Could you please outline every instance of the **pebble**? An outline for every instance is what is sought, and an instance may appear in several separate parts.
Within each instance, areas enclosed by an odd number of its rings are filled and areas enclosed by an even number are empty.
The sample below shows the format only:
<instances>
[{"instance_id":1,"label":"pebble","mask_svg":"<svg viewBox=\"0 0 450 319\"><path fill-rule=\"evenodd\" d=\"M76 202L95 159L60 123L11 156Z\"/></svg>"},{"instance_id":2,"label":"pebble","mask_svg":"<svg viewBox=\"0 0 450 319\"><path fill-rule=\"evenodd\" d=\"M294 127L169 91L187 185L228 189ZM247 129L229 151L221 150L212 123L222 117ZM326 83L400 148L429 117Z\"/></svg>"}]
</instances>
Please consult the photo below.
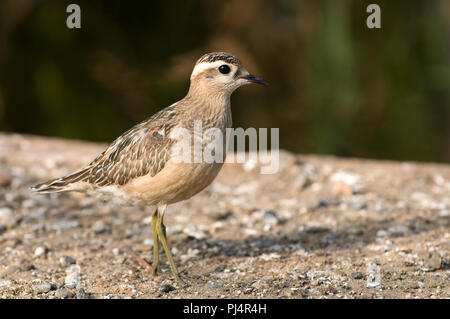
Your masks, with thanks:
<instances>
[{"instance_id":1,"label":"pebble","mask_svg":"<svg viewBox=\"0 0 450 319\"><path fill-rule=\"evenodd\" d=\"M408 227L407 227L403 225L394 225L396 226L392 226L384 230L378 230L376 236L379 237L386 237L390 236L394 237L405 236L408 232L409 231Z\"/></svg>"},{"instance_id":2,"label":"pebble","mask_svg":"<svg viewBox=\"0 0 450 319\"><path fill-rule=\"evenodd\" d=\"M80 271L80 267L76 265L71 265L65 272L69 274L65 277L65 286L68 288L80 288L81 284Z\"/></svg>"},{"instance_id":3,"label":"pebble","mask_svg":"<svg viewBox=\"0 0 450 319\"><path fill-rule=\"evenodd\" d=\"M39 256L45 255L46 251L46 248L42 246L40 246L36 248L34 252L34 255L38 257Z\"/></svg>"},{"instance_id":4,"label":"pebble","mask_svg":"<svg viewBox=\"0 0 450 319\"><path fill-rule=\"evenodd\" d=\"M85 289L79 289L76 294L76 299L89 299L89 298L88 294L83 290Z\"/></svg>"},{"instance_id":5,"label":"pebble","mask_svg":"<svg viewBox=\"0 0 450 319\"><path fill-rule=\"evenodd\" d=\"M106 232L106 228L103 222L104 221L99 220L93 224L92 229L96 234L102 234L102 233Z\"/></svg>"},{"instance_id":6,"label":"pebble","mask_svg":"<svg viewBox=\"0 0 450 319\"><path fill-rule=\"evenodd\" d=\"M313 209L323 209L328 208L331 206L336 206L340 204L340 202L338 198L331 198L327 199L319 199L317 202L317 203Z\"/></svg>"},{"instance_id":7,"label":"pebble","mask_svg":"<svg viewBox=\"0 0 450 319\"><path fill-rule=\"evenodd\" d=\"M363 273L361 272L353 272L351 275L352 278L357 279L363 279L364 277Z\"/></svg>"},{"instance_id":8,"label":"pebble","mask_svg":"<svg viewBox=\"0 0 450 319\"><path fill-rule=\"evenodd\" d=\"M59 259L60 264L64 267L67 267L71 265L76 263L76 260L73 258L69 256L64 256Z\"/></svg>"},{"instance_id":9,"label":"pebble","mask_svg":"<svg viewBox=\"0 0 450 319\"><path fill-rule=\"evenodd\" d=\"M275 212L274 212L270 210L266 210L264 213L264 221L266 224L275 225L279 223L279 220Z\"/></svg>"},{"instance_id":10,"label":"pebble","mask_svg":"<svg viewBox=\"0 0 450 319\"><path fill-rule=\"evenodd\" d=\"M346 195L351 195L355 193L361 192L364 187L361 176L356 174L342 171L338 171L331 176L330 179L334 184L334 191L339 194Z\"/></svg>"},{"instance_id":11,"label":"pebble","mask_svg":"<svg viewBox=\"0 0 450 319\"><path fill-rule=\"evenodd\" d=\"M61 288L56 291L55 296L56 297L60 299L66 299L73 298L74 294L73 292L66 288Z\"/></svg>"},{"instance_id":12,"label":"pebble","mask_svg":"<svg viewBox=\"0 0 450 319\"><path fill-rule=\"evenodd\" d=\"M215 282L211 282L208 284L208 288L211 289L216 289L221 287L223 286L219 283Z\"/></svg>"},{"instance_id":13,"label":"pebble","mask_svg":"<svg viewBox=\"0 0 450 319\"><path fill-rule=\"evenodd\" d=\"M189 226L183 229L183 232L189 237L194 238L198 240L204 239L206 236L206 234L202 231L198 229L197 228L196 226L192 225Z\"/></svg>"},{"instance_id":14,"label":"pebble","mask_svg":"<svg viewBox=\"0 0 450 319\"><path fill-rule=\"evenodd\" d=\"M50 283L46 282L41 282L43 283L37 284L32 286L33 290L38 293L45 293L49 292L52 288L52 285Z\"/></svg>"},{"instance_id":15,"label":"pebble","mask_svg":"<svg viewBox=\"0 0 450 319\"><path fill-rule=\"evenodd\" d=\"M197 249L195 249L189 248L187 253L180 256L180 259L184 261L186 261L193 258L199 254L201 252Z\"/></svg>"},{"instance_id":16,"label":"pebble","mask_svg":"<svg viewBox=\"0 0 450 319\"><path fill-rule=\"evenodd\" d=\"M370 266L367 271L368 273L366 287L369 288L375 288L381 285L381 280L380 267L377 265L373 265L375 266Z\"/></svg>"},{"instance_id":17,"label":"pebble","mask_svg":"<svg viewBox=\"0 0 450 319\"><path fill-rule=\"evenodd\" d=\"M152 218L151 214L150 216L145 217L142 221L143 224L146 225L151 225Z\"/></svg>"},{"instance_id":18,"label":"pebble","mask_svg":"<svg viewBox=\"0 0 450 319\"><path fill-rule=\"evenodd\" d=\"M165 293L175 290L176 289L172 286L167 284L164 284L160 286L159 289L160 292Z\"/></svg>"},{"instance_id":19,"label":"pebble","mask_svg":"<svg viewBox=\"0 0 450 319\"><path fill-rule=\"evenodd\" d=\"M56 231L60 231L73 228L79 227L79 222L77 221L59 221L52 224L51 229Z\"/></svg>"},{"instance_id":20,"label":"pebble","mask_svg":"<svg viewBox=\"0 0 450 319\"><path fill-rule=\"evenodd\" d=\"M301 190L305 189L311 185L317 177L316 175L315 167L309 164L305 164L301 172L295 179L294 183L296 188Z\"/></svg>"},{"instance_id":21,"label":"pebble","mask_svg":"<svg viewBox=\"0 0 450 319\"><path fill-rule=\"evenodd\" d=\"M425 264L427 272L428 271L434 271L440 269L441 267L442 260L438 252L431 252L429 255L428 259L427 259Z\"/></svg>"},{"instance_id":22,"label":"pebble","mask_svg":"<svg viewBox=\"0 0 450 319\"><path fill-rule=\"evenodd\" d=\"M15 225L16 223L16 219L15 217L12 209L8 207L1 207L0 210L0 225L2 225L6 227L10 227Z\"/></svg>"}]
</instances>

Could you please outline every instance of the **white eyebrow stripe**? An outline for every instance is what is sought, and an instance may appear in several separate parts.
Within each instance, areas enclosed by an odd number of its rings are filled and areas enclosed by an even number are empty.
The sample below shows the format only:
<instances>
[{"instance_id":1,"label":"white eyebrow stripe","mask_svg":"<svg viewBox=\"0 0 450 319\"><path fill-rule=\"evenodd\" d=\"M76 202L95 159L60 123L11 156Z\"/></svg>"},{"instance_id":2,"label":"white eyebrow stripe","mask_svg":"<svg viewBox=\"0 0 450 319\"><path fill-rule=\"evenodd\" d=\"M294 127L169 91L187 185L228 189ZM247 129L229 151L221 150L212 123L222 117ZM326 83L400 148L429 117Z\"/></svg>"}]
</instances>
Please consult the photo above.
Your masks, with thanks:
<instances>
[{"instance_id":1,"label":"white eyebrow stripe","mask_svg":"<svg viewBox=\"0 0 450 319\"><path fill-rule=\"evenodd\" d=\"M230 64L224 61L216 61L214 62L202 62L195 66L191 76L192 77L199 73L203 72L206 69L213 68L217 68L221 65L225 64L229 65L233 70L233 65Z\"/></svg>"}]
</instances>

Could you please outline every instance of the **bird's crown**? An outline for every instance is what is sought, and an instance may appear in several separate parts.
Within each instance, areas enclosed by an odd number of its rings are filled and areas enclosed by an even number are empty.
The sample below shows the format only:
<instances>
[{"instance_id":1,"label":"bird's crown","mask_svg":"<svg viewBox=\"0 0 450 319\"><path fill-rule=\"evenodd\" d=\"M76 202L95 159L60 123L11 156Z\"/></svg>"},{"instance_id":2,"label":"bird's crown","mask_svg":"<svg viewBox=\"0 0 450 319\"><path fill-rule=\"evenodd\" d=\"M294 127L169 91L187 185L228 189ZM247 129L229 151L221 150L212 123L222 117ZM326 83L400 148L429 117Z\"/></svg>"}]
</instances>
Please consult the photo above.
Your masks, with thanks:
<instances>
[{"instance_id":1,"label":"bird's crown","mask_svg":"<svg viewBox=\"0 0 450 319\"><path fill-rule=\"evenodd\" d=\"M212 63L217 61L221 61L232 64L238 66L242 65L242 63L239 58L236 57L228 53L224 52L211 52L213 53L208 53L203 55L196 63L196 65L200 64L201 63Z\"/></svg>"}]
</instances>

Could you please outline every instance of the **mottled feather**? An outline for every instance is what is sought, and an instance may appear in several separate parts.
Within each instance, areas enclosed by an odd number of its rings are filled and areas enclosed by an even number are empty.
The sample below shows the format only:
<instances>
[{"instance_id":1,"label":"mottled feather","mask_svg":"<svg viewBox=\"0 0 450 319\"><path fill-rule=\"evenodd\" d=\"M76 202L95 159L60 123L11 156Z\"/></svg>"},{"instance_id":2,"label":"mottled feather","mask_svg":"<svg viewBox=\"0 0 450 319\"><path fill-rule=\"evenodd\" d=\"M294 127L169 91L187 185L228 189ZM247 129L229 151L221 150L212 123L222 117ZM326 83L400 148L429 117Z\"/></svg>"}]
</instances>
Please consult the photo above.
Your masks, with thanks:
<instances>
[{"instance_id":1,"label":"mottled feather","mask_svg":"<svg viewBox=\"0 0 450 319\"><path fill-rule=\"evenodd\" d=\"M39 192L53 192L64 191L65 186L79 182L86 182L96 187L100 187L114 185L123 185L135 178L149 174L154 176L163 169L170 157L170 148L176 142L168 137L174 123L170 120L176 115L175 109L175 105L171 105L151 117L145 121L136 125L120 136L103 152L89 164L84 168L72 174L44 183L35 186L34 189Z\"/></svg>"},{"instance_id":2,"label":"mottled feather","mask_svg":"<svg viewBox=\"0 0 450 319\"><path fill-rule=\"evenodd\" d=\"M211 53L208 53L202 56L196 63L196 65L199 64L203 62L210 63L218 61L223 61L237 66L241 66L243 64L242 63L239 58L236 57L228 53L224 52L215 52Z\"/></svg>"}]
</instances>

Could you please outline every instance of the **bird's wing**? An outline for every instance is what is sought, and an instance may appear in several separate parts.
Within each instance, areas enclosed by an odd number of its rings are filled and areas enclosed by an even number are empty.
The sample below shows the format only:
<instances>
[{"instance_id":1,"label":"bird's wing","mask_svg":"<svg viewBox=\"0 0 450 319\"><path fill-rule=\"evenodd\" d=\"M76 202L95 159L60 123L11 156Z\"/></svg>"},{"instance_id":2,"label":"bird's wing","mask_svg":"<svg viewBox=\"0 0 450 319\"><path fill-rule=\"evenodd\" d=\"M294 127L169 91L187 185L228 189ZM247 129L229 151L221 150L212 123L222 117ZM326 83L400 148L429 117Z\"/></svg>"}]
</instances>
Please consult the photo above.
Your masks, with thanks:
<instances>
[{"instance_id":1,"label":"bird's wing","mask_svg":"<svg viewBox=\"0 0 450 319\"><path fill-rule=\"evenodd\" d=\"M120 136L102 153L88 165L84 168L72 174L34 186L34 191L42 193L57 192L72 190L69 186L73 185L78 182L87 182L95 187L99 187L113 185L123 185L135 178L149 174L154 176L163 169L170 157L171 147L176 141L168 137L170 131L173 127L173 121L169 120L176 114L170 106L163 111L156 114L148 120L141 123L135 126Z\"/></svg>"},{"instance_id":2,"label":"bird's wing","mask_svg":"<svg viewBox=\"0 0 450 319\"><path fill-rule=\"evenodd\" d=\"M121 136L103 153L88 165L89 171L84 180L96 186L123 185L135 178L149 174L154 176L163 169L170 156L171 147L176 141L167 137L166 127L162 124L148 124L144 123L133 128Z\"/></svg>"}]
</instances>

